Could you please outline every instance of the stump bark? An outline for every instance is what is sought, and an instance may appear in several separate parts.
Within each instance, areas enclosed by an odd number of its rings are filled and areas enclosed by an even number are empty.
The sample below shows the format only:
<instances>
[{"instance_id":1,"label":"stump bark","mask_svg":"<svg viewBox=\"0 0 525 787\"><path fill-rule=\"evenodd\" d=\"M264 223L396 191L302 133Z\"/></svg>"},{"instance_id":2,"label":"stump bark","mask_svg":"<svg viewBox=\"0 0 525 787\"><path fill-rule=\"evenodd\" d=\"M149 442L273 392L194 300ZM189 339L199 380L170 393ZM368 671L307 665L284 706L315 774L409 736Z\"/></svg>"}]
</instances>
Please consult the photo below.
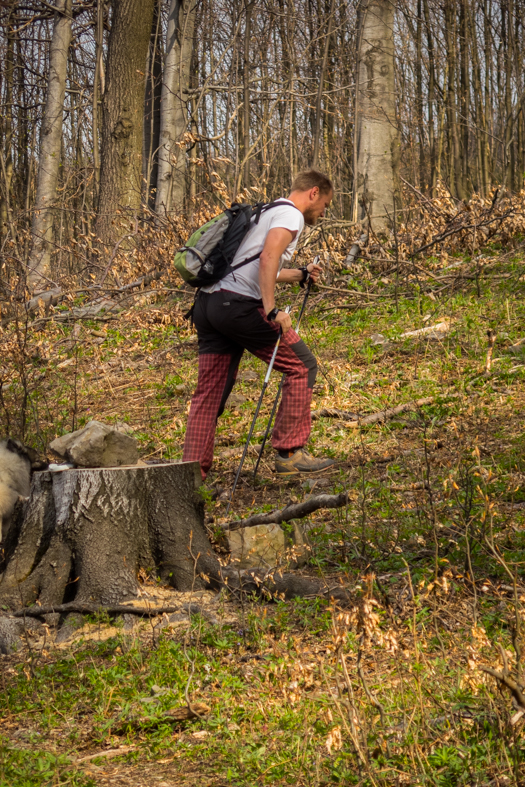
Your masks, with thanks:
<instances>
[{"instance_id":1,"label":"stump bark","mask_svg":"<svg viewBox=\"0 0 525 787\"><path fill-rule=\"evenodd\" d=\"M220 567L204 530L204 504L197 487L201 484L198 463L176 463L150 466L88 469L72 469L56 473L46 471L34 473L29 500L18 509L4 543L0 567L0 606L11 608L37 603L47 606L75 601L81 603L115 604L137 595L139 569L152 570L178 590L205 587L211 577L220 577Z\"/></svg>"}]
</instances>

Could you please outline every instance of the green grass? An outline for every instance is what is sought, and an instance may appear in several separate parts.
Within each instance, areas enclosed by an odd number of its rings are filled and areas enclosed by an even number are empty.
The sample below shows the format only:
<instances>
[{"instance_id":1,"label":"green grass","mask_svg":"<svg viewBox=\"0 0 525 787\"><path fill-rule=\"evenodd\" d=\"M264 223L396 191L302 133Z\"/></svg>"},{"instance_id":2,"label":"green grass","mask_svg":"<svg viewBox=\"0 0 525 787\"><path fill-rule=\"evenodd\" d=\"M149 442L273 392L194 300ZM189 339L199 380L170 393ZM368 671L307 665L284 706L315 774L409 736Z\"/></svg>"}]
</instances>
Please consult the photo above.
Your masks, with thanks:
<instances>
[{"instance_id":1,"label":"green grass","mask_svg":"<svg viewBox=\"0 0 525 787\"><path fill-rule=\"evenodd\" d=\"M328 406L365 414L432 395L433 403L379 425L353 430L337 419L314 420L311 443L314 453L334 456L341 464L325 482L275 482L264 466L255 489L248 480L251 457L236 499L235 516L274 509L308 493L350 491L346 509L317 512L309 518L310 557L305 573L348 586L356 602L347 610L335 610L328 600L248 601L236 607L236 623L212 625L195 615L187 626L166 630L154 639L146 625L140 636L124 633L102 645L80 644L66 654L51 650L39 656L12 657L3 679L0 707L5 723L0 744L0 784L17 786L39 784L97 784L77 760L82 753L132 745L133 750L110 762L113 770L131 783L150 766L170 784L249 785L379 785L522 786L525 767L523 721L511 722L516 711L508 691L480 669L483 664L500 670L502 646L514 677L520 669L515 643L525 652L522 581L525 549L523 390L525 366L505 349L523 336L525 305L522 285L481 276L479 298L473 280L433 298L415 281L400 277L397 309L394 280L380 286L369 277L353 276L347 287L364 292L375 285L374 307L321 311L335 303L331 295L306 314L301 334L319 358L320 371L313 396L316 407ZM181 458L188 402L198 374L193 335L176 310L173 325L161 325L143 308L108 326L104 343L92 344L90 330L100 331L101 323L85 324L75 350L70 326L50 326L31 341L41 354L31 360L27 426L31 441L40 444L94 417L131 424L145 456ZM210 481L229 487L239 458L220 458L221 451L244 445L262 379L263 363L245 354L239 372L256 371L258 380L239 380L235 390L248 400L228 407L217 425L216 463ZM373 332L397 340L402 333L448 318L454 327L442 342L396 340L387 350L370 343ZM170 709L184 705L189 676L189 697L211 707L206 717L174 726L158 719ZM16 363L3 397L15 414L24 394ZM280 377L273 375L252 442L263 433ZM206 507L218 535L225 505L204 491ZM488 327L498 331L491 376L484 377ZM494 272L521 272L522 267L512 261ZM298 305L303 293L282 297ZM521 624L521 639L516 641L516 610Z\"/></svg>"}]
</instances>

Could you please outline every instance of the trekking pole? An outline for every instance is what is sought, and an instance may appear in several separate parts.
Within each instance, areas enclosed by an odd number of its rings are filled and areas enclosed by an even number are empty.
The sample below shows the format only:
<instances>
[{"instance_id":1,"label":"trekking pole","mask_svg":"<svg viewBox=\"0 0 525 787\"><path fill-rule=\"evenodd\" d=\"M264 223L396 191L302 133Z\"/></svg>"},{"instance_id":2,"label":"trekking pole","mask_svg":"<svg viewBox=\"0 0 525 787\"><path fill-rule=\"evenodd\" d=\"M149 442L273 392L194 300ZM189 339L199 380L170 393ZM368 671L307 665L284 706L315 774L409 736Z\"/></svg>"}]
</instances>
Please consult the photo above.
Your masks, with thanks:
<instances>
[{"instance_id":1,"label":"trekking pole","mask_svg":"<svg viewBox=\"0 0 525 787\"><path fill-rule=\"evenodd\" d=\"M253 481L255 481L262 456L271 428L282 391L286 375L283 374L279 385L278 390L263 439L257 460L253 475ZM305 295L298 318L295 331L298 332L302 318L310 292L311 287L313 283L312 279L309 279ZM314 264L317 264L319 260L319 254L314 260Z\"/></svg>"},{"instance_id":2,"label":"trekking pole","mask_svg":"<svg viewBox=\"0 0 525 787\"><path fill-rule=\"evenodd\" d=\"M257 404L256 409L245 445L239 466L237 471L226 511L226 517L230 510L234 494L240 475L248 449L266 389L268 384L280 343L282 335L282 328L280 328L272 356L270 360L259 399ZM288 307L284 310L289 313L291 307Z\"/></svg>"}]
</instances>

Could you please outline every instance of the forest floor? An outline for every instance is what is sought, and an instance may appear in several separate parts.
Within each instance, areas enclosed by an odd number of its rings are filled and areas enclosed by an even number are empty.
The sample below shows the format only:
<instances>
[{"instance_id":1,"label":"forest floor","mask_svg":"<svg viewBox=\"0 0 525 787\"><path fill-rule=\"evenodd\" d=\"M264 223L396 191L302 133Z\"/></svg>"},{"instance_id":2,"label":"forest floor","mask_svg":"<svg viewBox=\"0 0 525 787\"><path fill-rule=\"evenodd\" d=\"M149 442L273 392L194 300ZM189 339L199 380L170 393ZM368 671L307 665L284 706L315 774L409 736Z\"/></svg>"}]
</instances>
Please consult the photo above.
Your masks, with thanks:
<instances>
[{"instance_id":1,"label":"forest floor","mask_svg":"<svg viewBox=\"0 0 525 787\"><path fill-rule=\"evenodd\" d=\"M320 361L313 408L336 408L365 415L428 397L432 402L378 424L358 427L347 421L323 417L313 422L311 450L338 460L333 470L314 479L275 480L268 448L255 487L249 477L255 454L250 454L234 502L234 518L279 507L313 493L349 491L347 508L317 512L309 518L310 559L301 572L346 585L355 596L355 605L347 610L321 599L243 603L207 592L194 596L202 611L173 621L141 622L130 628L103 618L91 619L74 640L64 644L29 640L20 652L1 658L0 785L157 785L163 787L242 785L475 785L481 787L525 784L525 710L511 684L524 676L525 610L525 342L525 258L522 248L509 254L495 247L485 251L486 267L480 270L468 257L430 258L407 275L366 278L364 265L344 277L332 270L327 287L313 294L300 332ZM143 295L130 310L114 319L70 324L43 320L20 332L18 363L26 365L28 429L43 449L53 437L94 419L128 424L139 441L143 458L180 460L187 412L197 373L196 338L182 316L191 301L190 292ZM235 389L217 430L216 461L205 492L209 532L220 545L226 502L213 488L230 489L263 380L263 364L246 354ZM163 719L169 709L185 705L188 699L208 706L200 718L180 723ZM279 381L274 374L252 442L259 443ZM401 334L444 322L450 326L439 338ZM144 597L161 593L178 603L189 599L145 580ZM7 413L24 391L13 385L3 393ZM487 371L487 330L496 332L491 369ZM297 314L303 291L282 290Z\"/></svg>"}]
</instances>

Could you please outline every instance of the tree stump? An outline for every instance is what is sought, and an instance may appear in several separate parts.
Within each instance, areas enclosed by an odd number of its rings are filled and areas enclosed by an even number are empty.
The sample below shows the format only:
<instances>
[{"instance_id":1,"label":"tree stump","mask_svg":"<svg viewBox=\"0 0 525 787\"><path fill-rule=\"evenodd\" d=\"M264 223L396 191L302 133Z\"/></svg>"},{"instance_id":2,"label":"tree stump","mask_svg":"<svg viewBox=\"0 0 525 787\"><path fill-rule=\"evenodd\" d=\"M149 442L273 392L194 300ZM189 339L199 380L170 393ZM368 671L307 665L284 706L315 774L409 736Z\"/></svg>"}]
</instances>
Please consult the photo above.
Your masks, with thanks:
<instances>
[{"instance_id":1,"label":"tree stump","mask_svg":"<svg viewBox=\"0 0 525 787\"><path fill-rule=\"evenodd\" d=\"M47 471L34 473L29 500L15 512L14 522L5 540L0 572L0 605L11 608L37 603L46 606L72 602L110 605L137 596L139 569L152 570L178 590L199 589L209 582L208 576L220 576L220 567L204 530L204 502L197 488L201 483L198 462L142 466L67 470L55 473Z\"/></svg>"}]
</instances>

